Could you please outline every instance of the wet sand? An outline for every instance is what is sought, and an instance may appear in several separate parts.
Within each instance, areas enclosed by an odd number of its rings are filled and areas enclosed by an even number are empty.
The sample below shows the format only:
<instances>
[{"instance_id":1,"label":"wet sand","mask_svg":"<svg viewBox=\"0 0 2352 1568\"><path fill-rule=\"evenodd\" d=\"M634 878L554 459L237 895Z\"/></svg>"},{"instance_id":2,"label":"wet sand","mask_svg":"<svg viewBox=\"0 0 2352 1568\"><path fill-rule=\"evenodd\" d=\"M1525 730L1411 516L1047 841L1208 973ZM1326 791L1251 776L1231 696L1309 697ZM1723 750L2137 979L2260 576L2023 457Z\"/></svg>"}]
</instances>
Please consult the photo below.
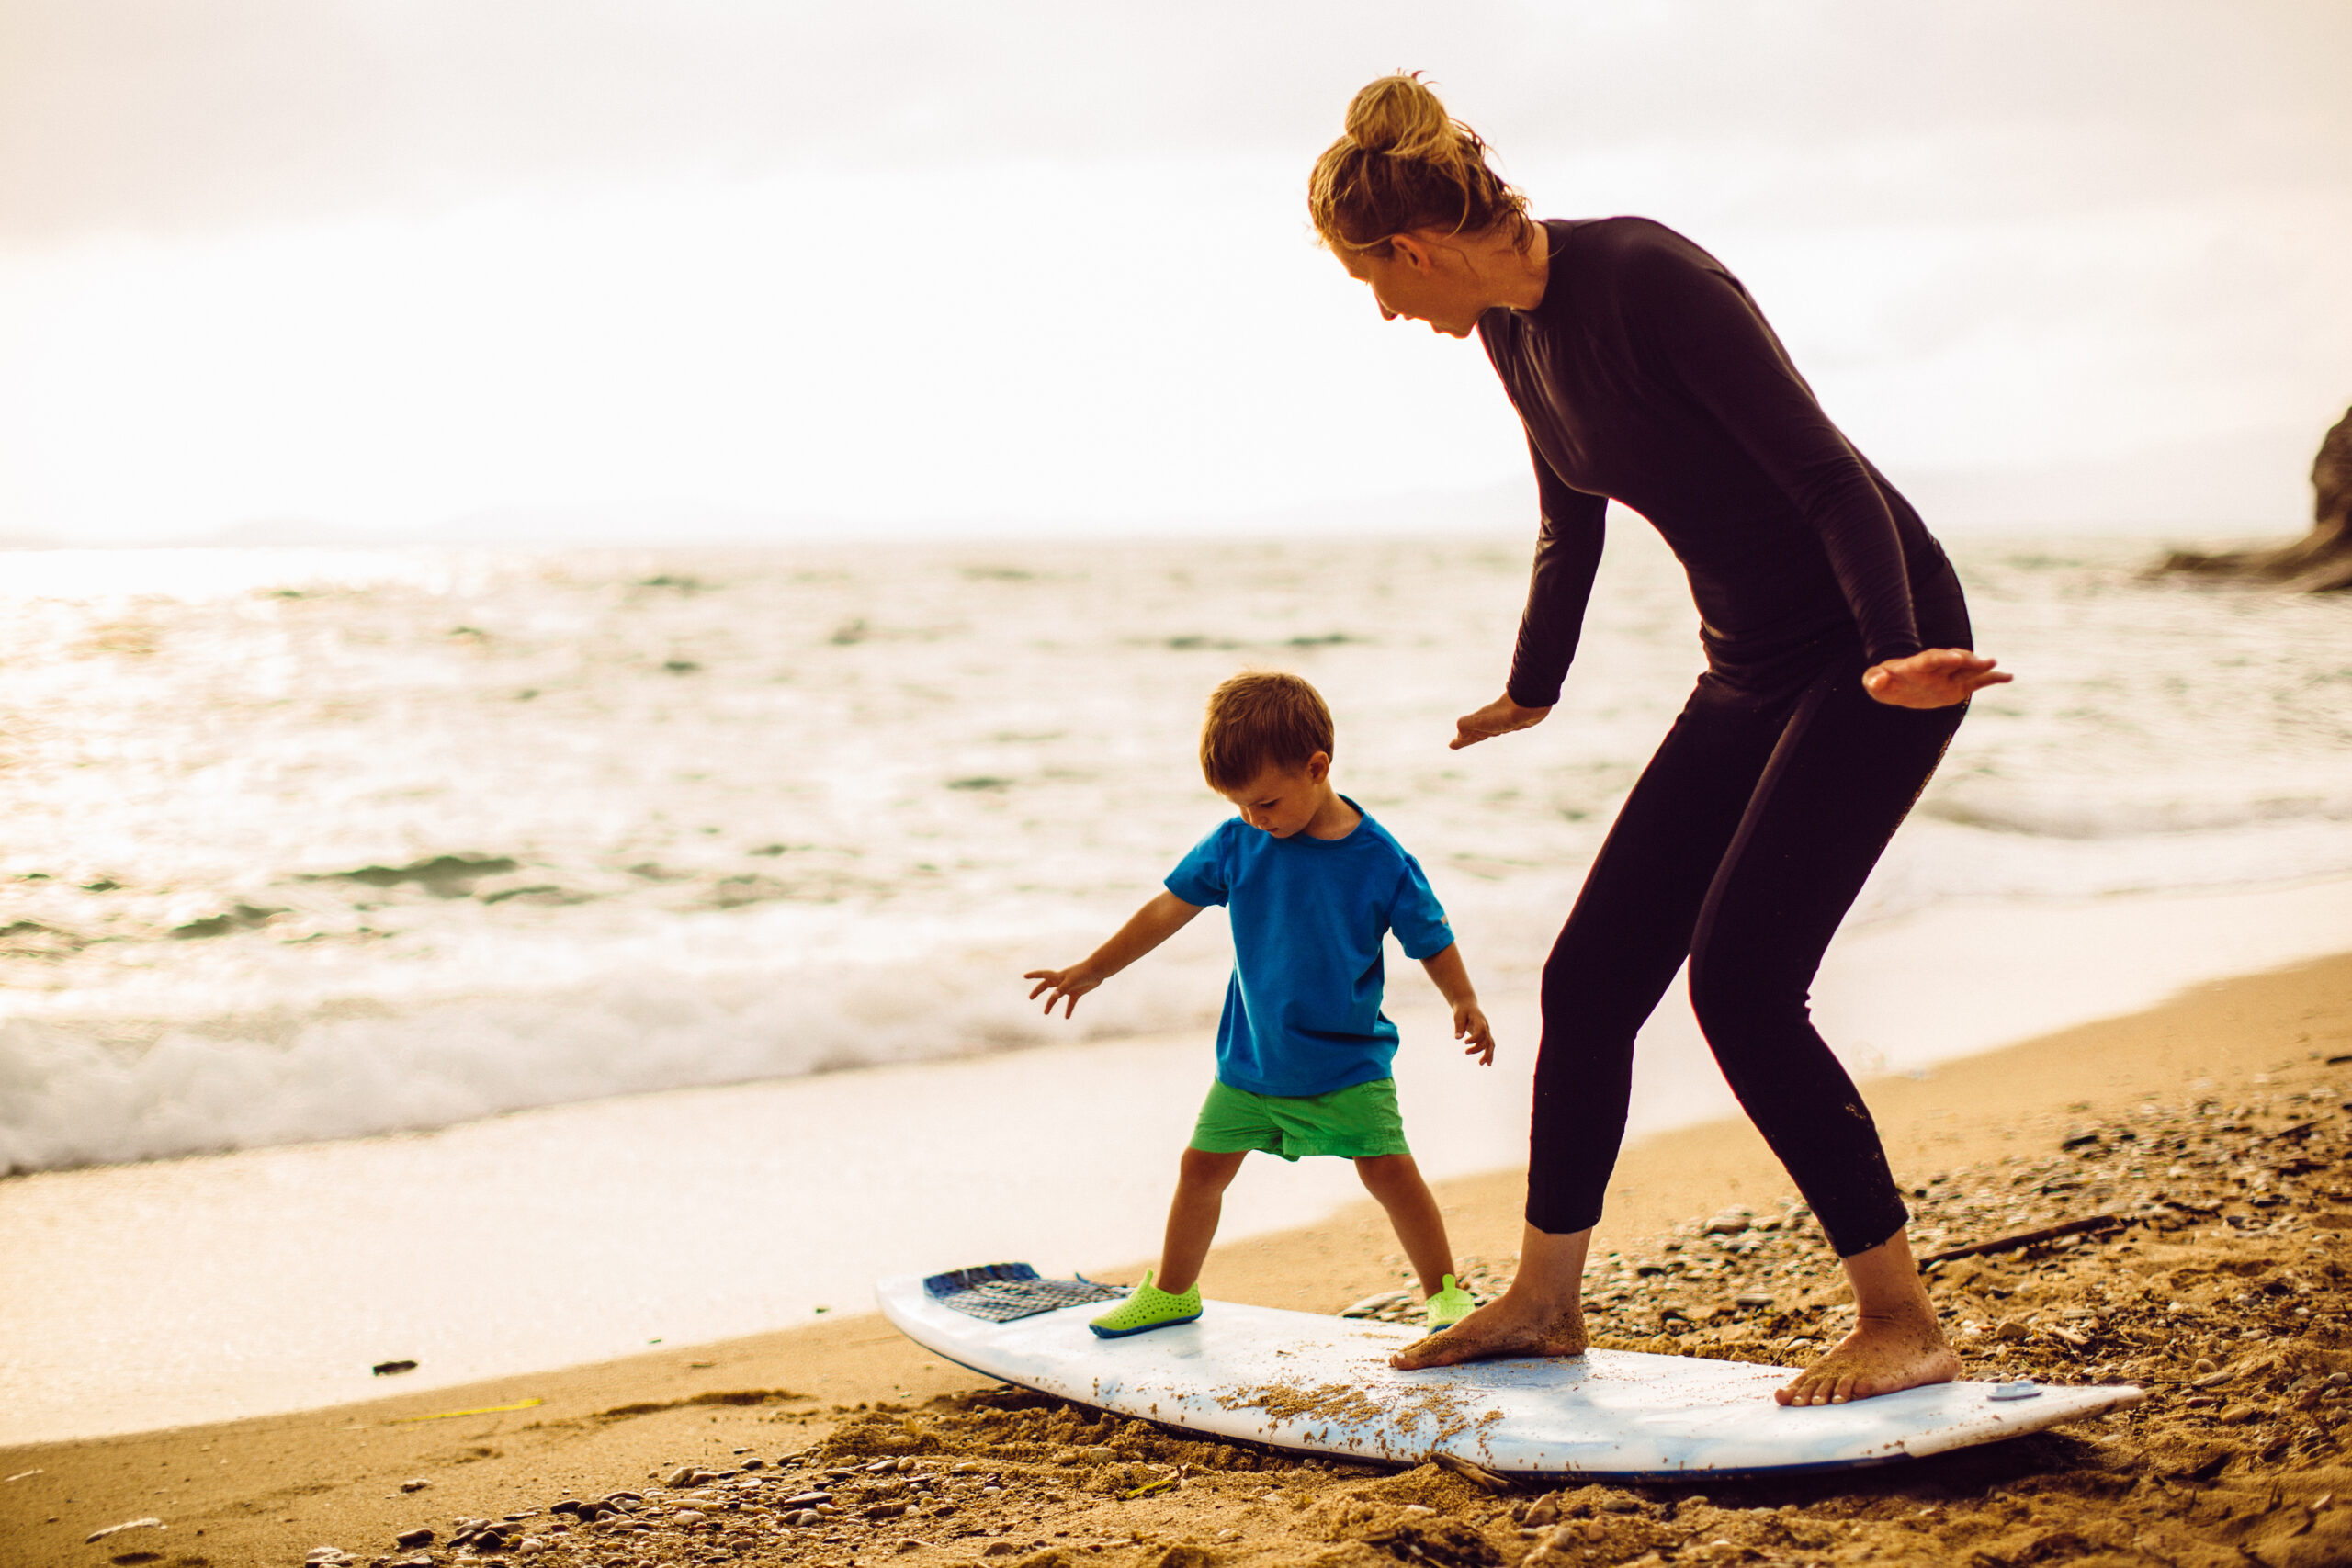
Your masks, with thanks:
<instances>
[{"instance_id":1,"label":"wet sand","mask_svg":"<svg viewBox=\"0 0 2352 1568\"><path fill-rule=\"evenodd\" d=\"M2317 1563L2352 1561L2352 1477L2337 1437L2352 1362L2344 1237L2352 1231L2345 1158L2352 1085L2352 956L2199 987L2163 1006L1871 1086L1899 1178L1917 1191L1924 1251L1996 1238L2060 1219L2114 1214L2111 1230L1938 1266L1935 1289L1973 1374L2139 1382L2153 1394L2139 1409L2061 1431L1874 1472L1767 1486L1489 1491L1449 1472L1301 1464L1012 1396L923 1354L873 1316L297 1415L0 1450L0 1562L293 1563L328 1544L364 1562L416 1561L395 1537L430 1528L430 1560L577 1564L867 1561L1191 1568L1216 1562L1346 1565L1775 1562ZM1839 1327L1831 1262L1800 1222L1703 1236L1709 1219L1792 1217L1786 1180L1746 1124L1722 1122L1646 1138L1622 1163L1592 1288L1603 1343L1788 1362ZM1328 1313L1397 1282L1393 1241L1366 1205L1321 1226L1221 1247L1207 1274L1213 1295ZM1505 1173L1442 1184L1457 1247L1499 1281L1517 1241L1518 1177ZM822 1486L834 1514L791 1524L779 1497ZM513 1516L514 1529L452 1551L456 1521ZM592 1524L549 1506L618 1495L621 1511ZM121 1290L185 1289L126 1260ZM1771 1305L1723 1310L1741 1292L1771 1295ZM97 1529L153 1518L94 1543Z\"/></svg>"}]
</instances>

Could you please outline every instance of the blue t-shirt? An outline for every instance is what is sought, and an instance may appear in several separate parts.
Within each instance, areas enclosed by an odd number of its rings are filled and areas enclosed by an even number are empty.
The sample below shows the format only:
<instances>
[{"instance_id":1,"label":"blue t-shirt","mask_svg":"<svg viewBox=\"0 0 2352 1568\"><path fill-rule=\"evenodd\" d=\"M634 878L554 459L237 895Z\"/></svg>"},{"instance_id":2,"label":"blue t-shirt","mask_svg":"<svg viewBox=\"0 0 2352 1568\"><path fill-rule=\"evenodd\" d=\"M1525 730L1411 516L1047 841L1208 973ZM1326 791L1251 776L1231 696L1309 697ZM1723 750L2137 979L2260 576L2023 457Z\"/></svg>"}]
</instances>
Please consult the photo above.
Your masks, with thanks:
<instances>
[{"instance_id":1,"label":"blue t-shirt","mask_svg":"<svg viewBox=\"0 0 2352 1568\"><path fill-rule=\"evenodd\" d=\"M1393 929L1409 958L1433 957L1455 941L1445 916L1417 862L1367 814L1346 838L1321 840L1302 833L1280 840L1234 817L1205 836L1165 880L1167 890L1188 904L1227 906L1237 958L1219 1029L1217 1077L1230 1087L1272 1096L1300 1097L1322 1094L1389 1077L1399 1032L1383 1012L1383 937Z\"/></svg>"}]
</instances>

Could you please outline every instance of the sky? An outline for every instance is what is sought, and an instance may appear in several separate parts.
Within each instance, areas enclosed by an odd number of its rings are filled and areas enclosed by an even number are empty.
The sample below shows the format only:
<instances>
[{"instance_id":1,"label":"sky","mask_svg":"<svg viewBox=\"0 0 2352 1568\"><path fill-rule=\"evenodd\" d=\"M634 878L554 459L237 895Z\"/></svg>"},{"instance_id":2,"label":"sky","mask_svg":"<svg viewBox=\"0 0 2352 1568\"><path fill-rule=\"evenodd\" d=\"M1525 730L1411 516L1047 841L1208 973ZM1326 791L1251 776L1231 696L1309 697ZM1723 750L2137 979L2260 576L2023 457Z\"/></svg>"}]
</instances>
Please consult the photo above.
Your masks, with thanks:
<instances>
[{"instance_id":1,"label":"sky","mask_svg":"<svg viewBox=\"0 0 2352 1568\"><path fill-rule=\"evenodd\" d=\"M0 0L0 540L88 544L281 538L604 540L1526 526L1533 513L1522 437L1477 347L1381 321L1305 224L1305 175L1361 84L1396 67L1423 69L1546 217L1640 212L1690 234L1744 277L1844 428L1945 531L2051 527L2281 534L2307 520L2310 454L2351 398L2352 8L2336 0L1556 0L1551 4L797 4L675 0Z\"/></svg>"}]
</instances>

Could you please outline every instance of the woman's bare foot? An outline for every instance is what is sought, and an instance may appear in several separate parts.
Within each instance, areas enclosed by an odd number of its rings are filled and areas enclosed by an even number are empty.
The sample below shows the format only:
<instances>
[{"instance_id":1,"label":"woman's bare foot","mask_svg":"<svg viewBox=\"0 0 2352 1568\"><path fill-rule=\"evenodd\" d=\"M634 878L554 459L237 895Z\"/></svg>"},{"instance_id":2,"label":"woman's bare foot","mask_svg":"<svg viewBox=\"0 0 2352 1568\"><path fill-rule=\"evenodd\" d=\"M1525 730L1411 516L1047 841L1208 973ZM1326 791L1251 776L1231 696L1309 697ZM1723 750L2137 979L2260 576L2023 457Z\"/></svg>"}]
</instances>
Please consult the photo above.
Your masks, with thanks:
<instances>
[{"instance_id":1,"label":"woman's bare foot","mask_svg":"<svg viewBox=\"0 0 2352 1568\"><path fill-rule=\"evenodd\" d=\"M1779 1404L1791 1406L1831 1404L1886 1394L1906 1388L1951 1381L1961 1373L1961 1365L1944 1336L1903 1232L1880 1246L1841 1260L1857 1299L1858 1325L1831 1351L1775 1394Z\"/></svg>"},{"instance_id":2,"label":"woman's bare foot","mask_svg":"<svg viewBox=\"0 0 2352 1568\"><path fill-rule=\"evenodd\" d=\"M1579 1303L1565 1310L1537 1311L1515 1303L1509 1292L1479 1308L1452 1326L1408 1345L1389 1359L1393 1369L1410 1370L1452 1365L1478 1359L1577 1356L1586 1349L1587 1337Z\"/></svg>"},{"instance_id":3,"label":"woman's bare foot","mask_svg":"<svg viewBox=\"0 0 2352 1568\"><path fill-rule=\"evenodd\" d=\"M1452 1365L1478 1359L1577 1356L1588 1347L1581 1303L1581 1276L1591 1231L1555 1235L1530 1227L1525 1230L1517 1277L1510 1290L1450 1327L1408 1345L1389 1359L1393 1369L1412 1370Z\"/></svg>"},{"instance_id":4,"label":"woman's bare foot","mask_svg":"<svg viewBox=\"0 0 2352 1568\"><path fill-rule=\"evenodd\" d=\"M1863 1317L1836 1348L1774 1395L1781 1405L1833 1404L1890 1393L1906 1388L1951 1381L1961 1374L1961 1363L1930 1314L1924 1325L1916 1320Z\"/></svg>"}]
</instances>

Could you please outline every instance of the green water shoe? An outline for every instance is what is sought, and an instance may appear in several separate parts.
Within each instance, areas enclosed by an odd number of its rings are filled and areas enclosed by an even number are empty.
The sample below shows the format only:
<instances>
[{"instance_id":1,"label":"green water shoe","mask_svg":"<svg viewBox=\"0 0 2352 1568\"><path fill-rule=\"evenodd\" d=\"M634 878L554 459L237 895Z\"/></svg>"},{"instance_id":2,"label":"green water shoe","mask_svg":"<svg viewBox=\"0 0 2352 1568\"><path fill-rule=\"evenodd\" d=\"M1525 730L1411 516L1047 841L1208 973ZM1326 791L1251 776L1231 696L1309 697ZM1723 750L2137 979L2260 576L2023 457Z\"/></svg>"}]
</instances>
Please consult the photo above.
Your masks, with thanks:
<instances>
[{"instance_id":1,"label":"green water shoe","mask_svg":"<svg viewBox=\"0 0 2352 1568\"><path fill-rule=\"evenodd\" d=\"M1143 1280L1126 1299L1090 1322L1090 1329L1099 1337L1121 1337L1193 1321L1201 1317L1203 1305L1197 1283L1181 1295L1157 1289L1154 1271L1148 1271Z\"/></svg>"},{"instance_id":2,"label":"green water shoe","mask_svg":"<svg viewBox=\"0 0 2352 1568\"><path fill-rule=\"evenodd\" d=\"M1425 1321L1427 1328L1433 1332L1447 1329L1468 1315L1477 1304L1470 1293L1457 1283L1455 1276L1444 1274L1442 1291L1428 1298L1425 1303Z\"/></svg>"}]
</instances>

